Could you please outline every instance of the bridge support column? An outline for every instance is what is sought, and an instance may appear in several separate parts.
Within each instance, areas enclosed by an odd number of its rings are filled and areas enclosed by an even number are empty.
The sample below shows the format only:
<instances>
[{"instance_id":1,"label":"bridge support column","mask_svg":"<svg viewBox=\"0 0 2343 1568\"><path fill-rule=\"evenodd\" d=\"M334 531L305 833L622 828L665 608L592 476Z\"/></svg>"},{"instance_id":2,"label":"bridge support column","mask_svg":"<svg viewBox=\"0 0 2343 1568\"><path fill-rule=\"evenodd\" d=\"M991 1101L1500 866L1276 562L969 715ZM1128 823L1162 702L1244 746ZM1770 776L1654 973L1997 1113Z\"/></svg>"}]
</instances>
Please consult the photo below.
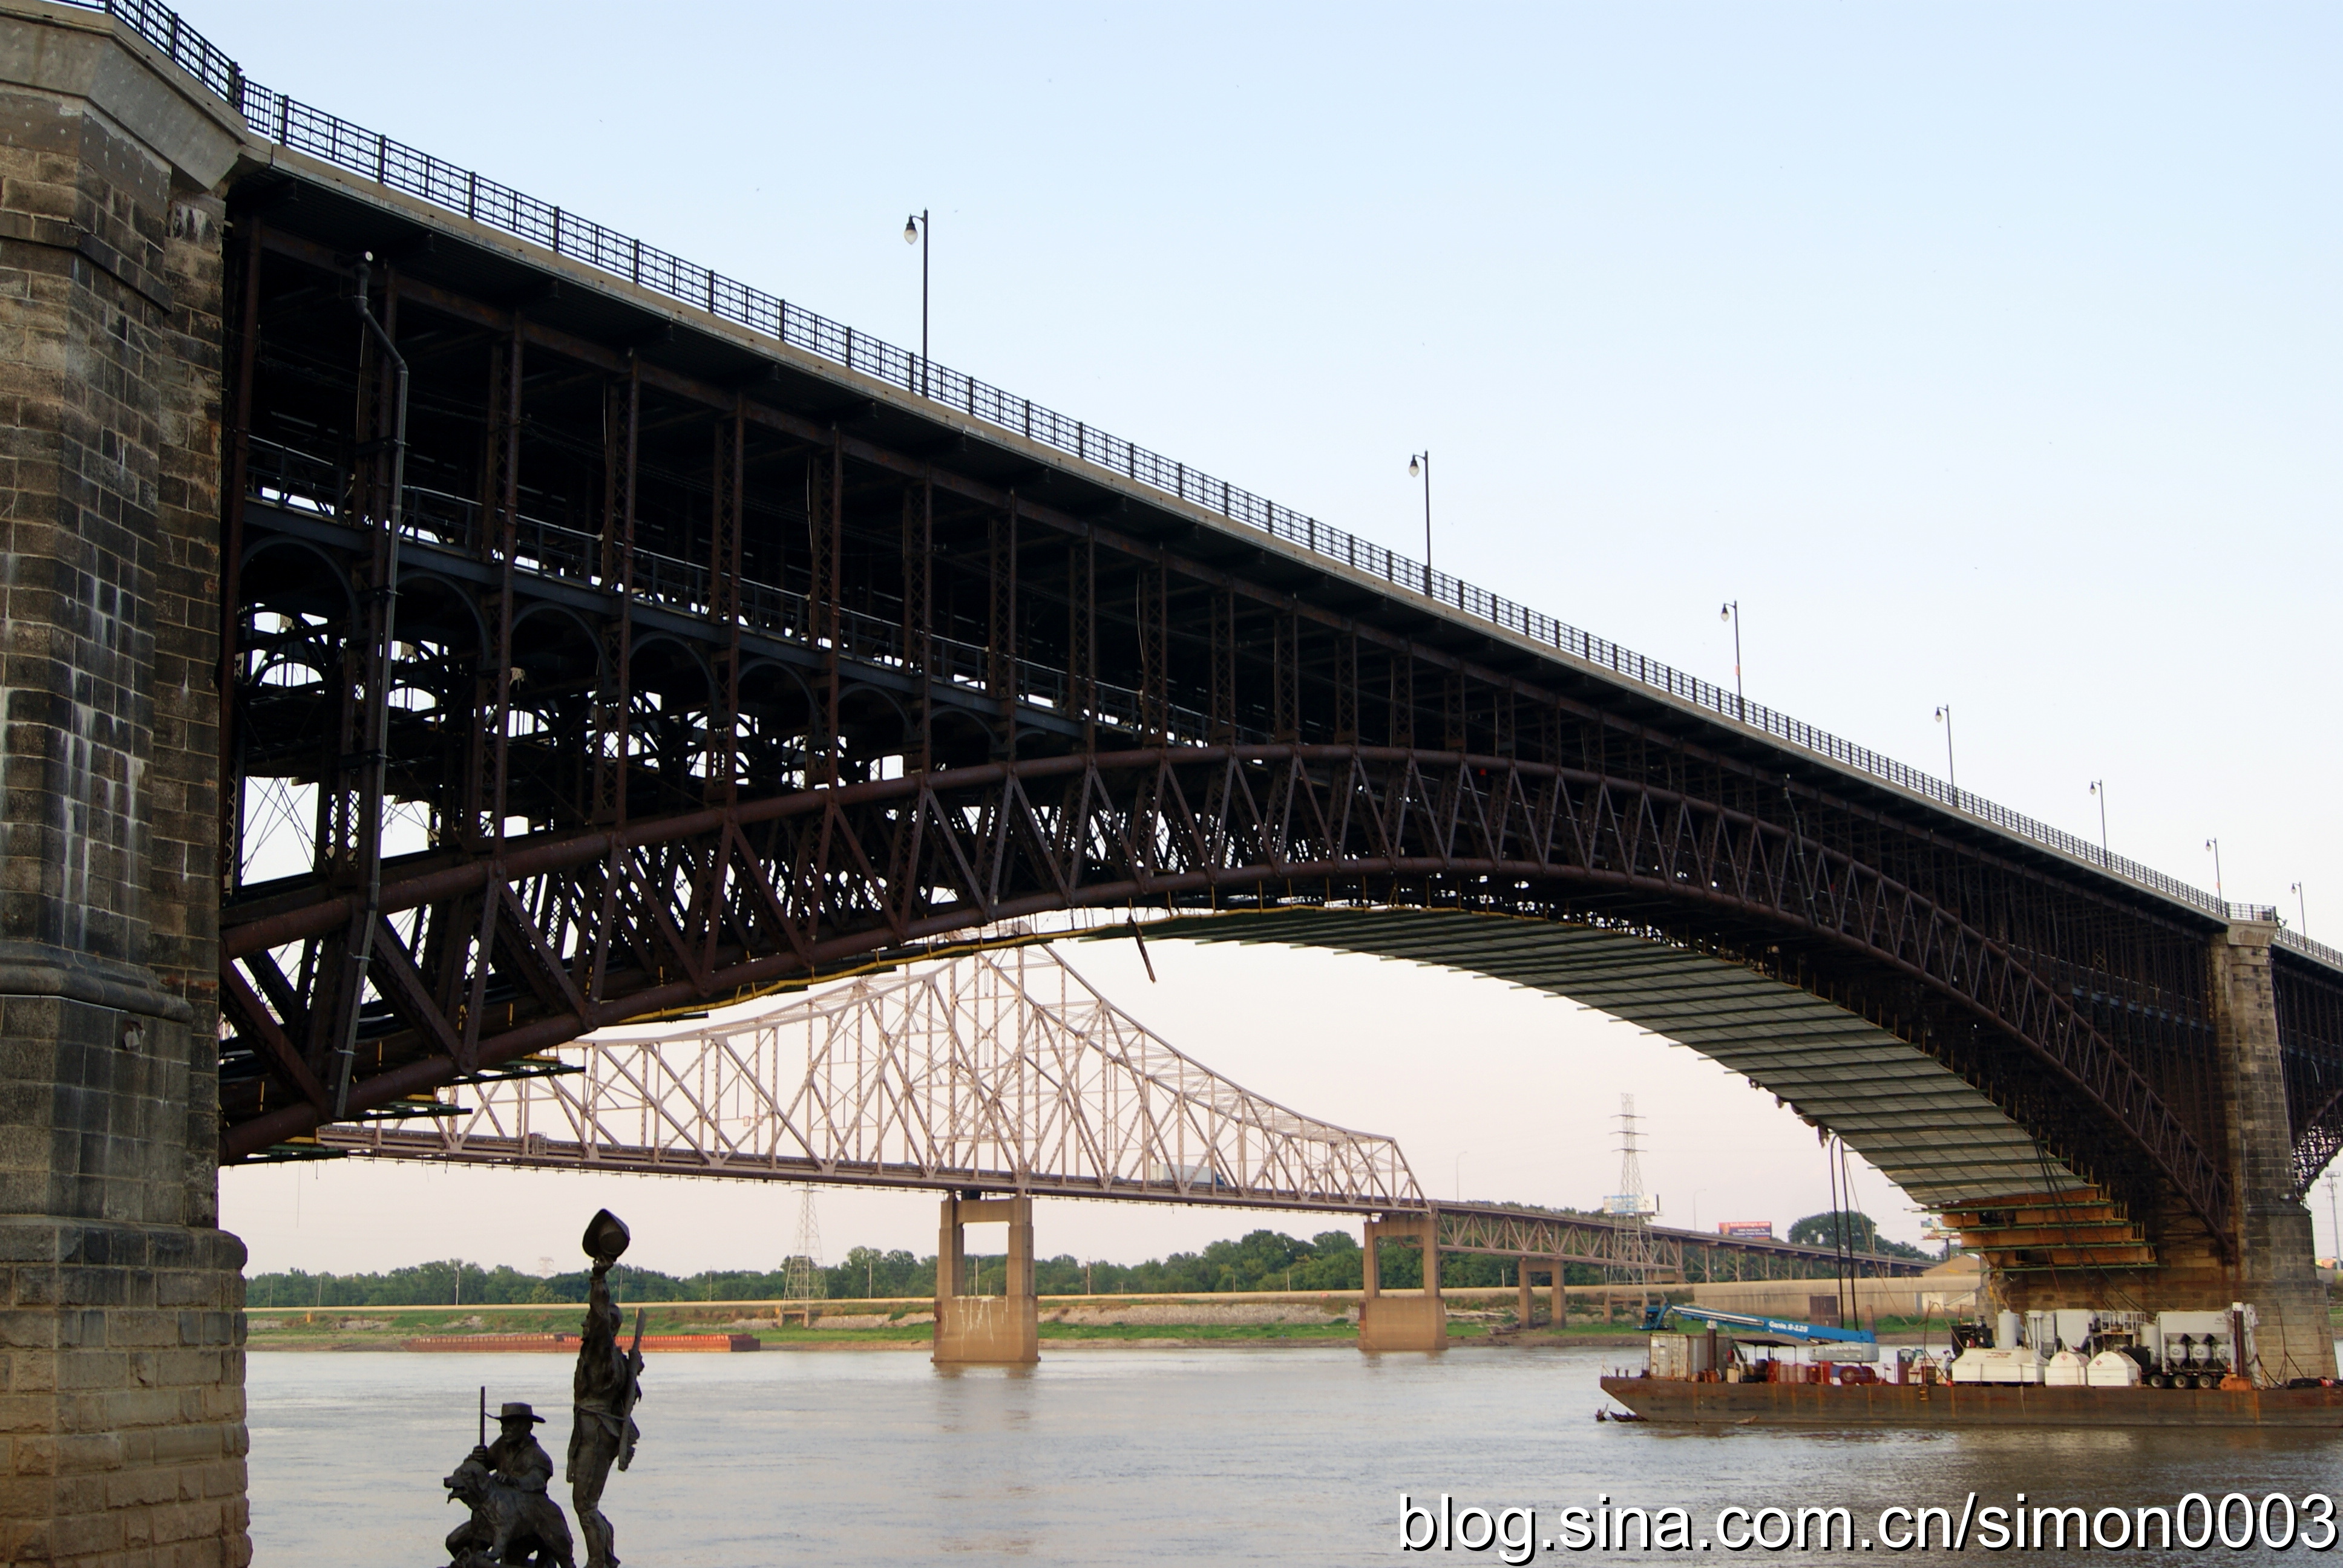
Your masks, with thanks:
<instances>
[{"instance_id":1,"label":"bridge support column","mask_svg":"<svg viewBox=\"0 0 2343 1568\"><path fill-rule=\"evenodd\" d=\"M2270 968L2270 948L2278 929L2273 922L2234 923L2214 947L2214 996L2217 1032L2224 1070L2223 1097L2229 1134L2233 1201L2238 1251L2236 1295L2257 1308L2257 1342L2266 1376L2335 1376L2337 1367L2324 1286L2317 1276L2311 1214L2293 1195L2293 1147Z\"/></svg>"},{"instance_id":2,"label":"bridge support column","mask_svg":"<svg viewBox=\"0 0 2343 1568\"><path fill-rule=\"evenodd\" d=\"M1440 1292L1436 1213L1428 1212L1370 1219L1364 1226L1363 1291L1361 1310L1359 1347L1363 1352L1443 1351L1447 1345L1444 1303ZM1423 1253L1423 1287L1416 1292L1384 1293L1379 1284L1380 1247L1385 1240L1417 1242Z\"/></svg>"},{"instance_id":3,"label":"bridge support column","mask_svg":"<svg viewBox=\"0 0 2343 1568\"><path fill-rule=\"evenodd\" d=\"M938 1364L1031 1364L1038 1362L1038 1302L1034 1287L1031 1199L975 1199L952 1197L942 1201L936 1284L936 1318L933 1362ZM968 1294L964 1230L968 1224L1006 1221L1008 1231L1006 1282L999 1297Z\"/></svg>"},{"instance_id":4,"label":"bridge support column","mask_svg":"<svg viewBox=\"0 0 2343 1568\"><path fill-rule=\"evenodd\" d=\"M1531 1278L1531 1260L1524 1256L1517 1259L1517 1327L1526 1329L1531 1325L1534 1311Z\"/></svg>"},{"instance_id":5,"label":"bridge support column","mask_svg":"<svg viewBox=\"0 0 2343 1568\"><path fill-rule=\"evenodd\" d=\"M38 6L0 19L0 568L5 742L0 750L0 1560L11 1563L232 1566L247 1563L240 1243L216 1228L217 639L223 206L215 195L239 146L235 118L103 15Z\"/></svg>"}]
</instances>

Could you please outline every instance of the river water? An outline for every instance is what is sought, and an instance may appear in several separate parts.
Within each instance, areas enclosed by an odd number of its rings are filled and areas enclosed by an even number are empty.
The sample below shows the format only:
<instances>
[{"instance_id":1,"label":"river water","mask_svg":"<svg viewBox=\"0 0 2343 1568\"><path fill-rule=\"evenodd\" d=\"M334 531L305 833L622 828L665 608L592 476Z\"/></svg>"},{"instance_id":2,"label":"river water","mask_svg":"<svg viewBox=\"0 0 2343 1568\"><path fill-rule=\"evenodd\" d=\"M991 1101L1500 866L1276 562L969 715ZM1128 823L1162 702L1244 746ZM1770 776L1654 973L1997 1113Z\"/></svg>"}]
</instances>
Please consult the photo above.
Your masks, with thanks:
<instances>
[{"instance_id":1,"label":"river water","mask_svg":"<svg viewBox=\"0 0 2343 1568\"><path fill-rule=\"evenodd\" d=\"M1502 1524L1541 1561L1758 1558L1768 1553L1536 1551L1564 1535L1564 1508L1684 1508L1694 1543L1713 1536L1719 1509L1845 1505L1865 1539L1885 1508L2010 1505L2137 1509L2196 1493L2307 1495L2343 1490L2343 1439L2226 1430L1816 1433L1747 1428L1714 1432L1595 1422L1600 1372L1639 1351L1456 1349L1441 1357L1367 1357L1348 1347L1057 1349L1036 1368L939 1371L921 1353L837 1352L652 1356L646 1372L639 1453L605 1494L622 1558L635 1568L758 1568L794 1563L1127 1563L1237 1560L1337 1563L1403 1559L1399 1497L1536 1513ZM473 1444L478 1385L492 1402L527 1399L549 1419L540 1436L558 1467L568 1434L568 1358L266 1352L248 1358L253 1532L257 1563L399 1568L444 1563L443 1537L458 1521L438 1483ZM2276 1551L2258 1541L2244 1550L2089 1552L2125 1562L2340 1560L2343 1552ZM1807 1563L1876 1563L1888 1553L1840 1548L1773 1553ZM1443 1561L1524 1559L1501 1546L1434 1554ZM1961 1555L1996 1556L1974 1529Z\"/></svg>"}]
</instances>

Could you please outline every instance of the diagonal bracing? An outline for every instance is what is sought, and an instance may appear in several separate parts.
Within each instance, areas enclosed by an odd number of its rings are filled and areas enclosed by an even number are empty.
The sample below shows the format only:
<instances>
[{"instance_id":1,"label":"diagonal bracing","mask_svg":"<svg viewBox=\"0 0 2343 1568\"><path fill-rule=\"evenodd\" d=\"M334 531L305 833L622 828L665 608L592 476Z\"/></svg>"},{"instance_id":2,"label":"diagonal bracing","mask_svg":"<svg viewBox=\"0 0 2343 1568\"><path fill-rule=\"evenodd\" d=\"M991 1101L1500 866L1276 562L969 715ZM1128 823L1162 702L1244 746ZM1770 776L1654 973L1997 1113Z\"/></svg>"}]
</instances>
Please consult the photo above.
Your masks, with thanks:
<instances>
[{"instance_id":1,"label":"diagonal bracing","mask_svg":"<svg viewBox=\"0 0 2343 1568\"><path fill-rule=\"evenodd\" d=\"M746 1018L658 1031L623 1030L563 1048L569 1073L478 1083L466 1089L467 1110L423 1130L379 1123L327 1128L319 1141L344 1152L450 1161L1357 1211L1423 1207L1425 1201L1395 1141L1312 1119L1264 1098L1195 1062L1115 1007L1045 945L1016 945L847 982Z\"/></svg>"}]
</instances>

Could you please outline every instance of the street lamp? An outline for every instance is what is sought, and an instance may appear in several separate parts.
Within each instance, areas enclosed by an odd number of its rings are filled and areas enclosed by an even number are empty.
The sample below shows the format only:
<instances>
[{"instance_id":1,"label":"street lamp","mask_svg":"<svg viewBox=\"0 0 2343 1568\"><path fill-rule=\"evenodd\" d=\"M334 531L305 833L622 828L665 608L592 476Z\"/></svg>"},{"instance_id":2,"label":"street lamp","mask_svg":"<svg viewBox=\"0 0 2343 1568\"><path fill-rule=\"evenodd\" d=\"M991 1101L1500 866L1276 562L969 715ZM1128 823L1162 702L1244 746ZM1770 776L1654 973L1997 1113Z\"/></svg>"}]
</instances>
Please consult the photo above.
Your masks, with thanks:
<instances>
[{"instance_id":1,"label":"street lamp","mask_svg":"<svg viewBox=\"0 0 2343 1568\"><path fill-rule=\"evenodd\" d=\"M1428 450L1411 455L1409 470L1410 477L1422 477L1424 508L1426 593L1431 594L1432 547L1432 518L1430 491L1430 459Z\"/></svg>"},{"instance_id":2,"label":"street lamp","mask_svg":"<svg viewBox=\"0 0 2343 1568\"><path fill-rule=\"evenodd\" d=\"M2216 869L2217 897L2226 905L2226 896L2223 885L2218 841L2217 837L2207 839L2205 848L2213 854ZM2223 913L2226 919L2226 906Z\"/></svg>"},{"instance_id":3,"label":"street lamp","mask_svg":"<svg viewBox=\"0 0 2343 1568\"><path fill-rule=\"evenodd\" d=\"M917 245L920 247L921 278L920 396L929 396L929 248L930 223L928 209L922 209L919 214L907 217L902 236L907 245Z\"/></svg>"},{"instance_id":4,"label":"street lamp","mask_svg":"<svg viewBox=\"0 0 2343 1568\"><path fill-rule=\"evenodd\" d=\"M2297 893L2298 903L2299 930L2307 938L2307 905L2304 893L2304 885L2298 881L2291 884L2289 890Z\"/></svg>"},{"instance_id":5,"label":"street lamp","mask_svg":"<svg viewBox=\"0 0 2343 1568\"><path fill-rule=\"evenodd\" d=\"M1745 720L1745 699L1743 688L1741 630L1738 616L1738 601L1734 599L1721 606L1720 618L1732 622L1734 635L1736 707L1736 718Z\"/></svg>"},{"instance_id":6,"label":"street lamp","mask_svg":"<svg viewBox=\"0 0 2343 1568\"><path fill-rule=\"evenodd\" d=\"M1959 802L1955 754L1952 708L1950 704L1938 705L1935 711L1935 719L1944 725L1946 731L1948 779L1954 792L1953 805L1958 810Z\"/></svg>"},{"instance_id":7,"label":"street lamp","mask_svg":"<svg viewBox=\"0 0 2343 1568\"><path fill-rule=\"evenodd\" d=\"M2111 855L2109 850L2106 812L2106 789L2103 780L2093 780L2089 787L2089 792L2097 799L2102 820L2102 841L2103 856L2111 862Z\"/></svg>"}]
</instances>

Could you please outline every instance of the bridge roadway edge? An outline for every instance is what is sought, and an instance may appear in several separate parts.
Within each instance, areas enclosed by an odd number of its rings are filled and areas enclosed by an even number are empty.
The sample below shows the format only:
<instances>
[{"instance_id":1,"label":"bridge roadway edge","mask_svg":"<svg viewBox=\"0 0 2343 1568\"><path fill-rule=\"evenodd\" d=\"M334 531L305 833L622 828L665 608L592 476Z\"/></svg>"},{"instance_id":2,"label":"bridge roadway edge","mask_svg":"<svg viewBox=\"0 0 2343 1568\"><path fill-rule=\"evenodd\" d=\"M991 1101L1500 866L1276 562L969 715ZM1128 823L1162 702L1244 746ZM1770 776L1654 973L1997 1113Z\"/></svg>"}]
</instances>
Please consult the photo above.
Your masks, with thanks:
<instances>
[{"instance_id":1,"label":"bridge roadway edge","mask_svg":"<svg viewBox=\"0 0 2343 1568\"><path fill-rule=\"evenodd\" d=\"M13 1L0 7L0 289L7 301L0 387L9 410L0 476L6 592L5 816L0 828L0 1559L11 1563L236 1566L247 1563L242 1327L244 1247L216 1226L216 633L224 183L245 139L242 122L126 31L101 16Z\"/></svg>"}]
</instances>

